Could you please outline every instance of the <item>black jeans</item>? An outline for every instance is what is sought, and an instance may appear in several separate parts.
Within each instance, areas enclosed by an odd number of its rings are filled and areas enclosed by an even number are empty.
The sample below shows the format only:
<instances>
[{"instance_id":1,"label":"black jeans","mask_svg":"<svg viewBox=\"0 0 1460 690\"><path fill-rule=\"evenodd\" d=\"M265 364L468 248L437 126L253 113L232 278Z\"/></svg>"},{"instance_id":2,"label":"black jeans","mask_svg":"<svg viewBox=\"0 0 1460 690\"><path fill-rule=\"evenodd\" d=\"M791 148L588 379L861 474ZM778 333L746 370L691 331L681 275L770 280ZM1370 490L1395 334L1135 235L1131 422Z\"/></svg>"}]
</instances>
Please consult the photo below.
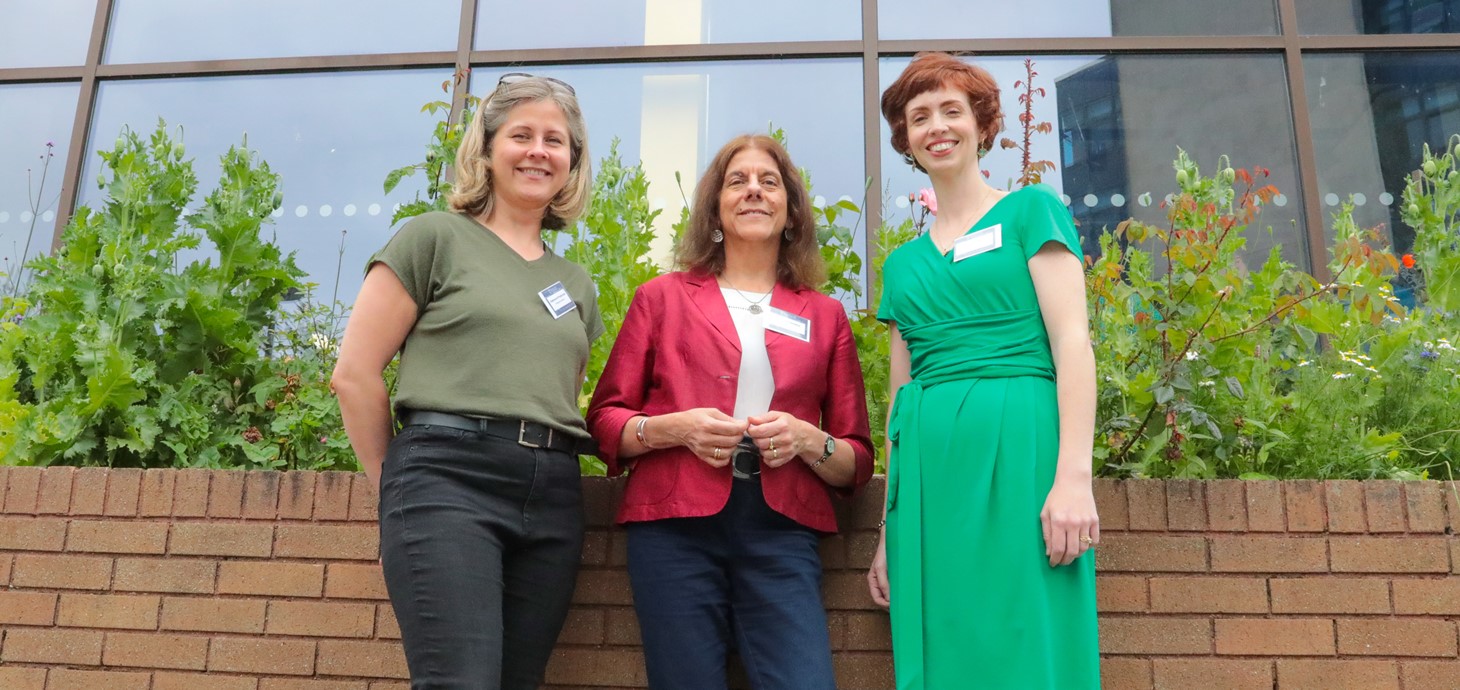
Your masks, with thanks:
<instances>
[{"instance_id":1,"label":"black jeans","mask_svg":"<svg viewBox=\"0 0 1460 690\"><path fill-rule=\"evenodd\" d=\"M408 426L390 443L383 469L379 506L381 551L386 585L400 627L413 690L537 689L570 605L580 560L583 536L581 481L577 458L565 452L529 448L502 438L440 426Z\"/></svg>"}]
</instances>

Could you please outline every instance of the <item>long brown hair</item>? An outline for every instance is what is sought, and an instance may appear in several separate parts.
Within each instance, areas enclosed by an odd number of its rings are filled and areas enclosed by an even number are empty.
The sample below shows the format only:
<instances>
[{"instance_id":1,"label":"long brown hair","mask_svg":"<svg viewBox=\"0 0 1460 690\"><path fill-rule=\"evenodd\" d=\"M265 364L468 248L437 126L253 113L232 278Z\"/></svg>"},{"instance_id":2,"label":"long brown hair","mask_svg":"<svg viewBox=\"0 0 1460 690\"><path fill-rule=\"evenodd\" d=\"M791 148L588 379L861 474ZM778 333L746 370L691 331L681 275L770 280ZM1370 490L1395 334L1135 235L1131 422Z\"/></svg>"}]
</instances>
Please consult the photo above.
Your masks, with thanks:
<instances>
[{"instance_id":1,"label":"long brown hair","mask_svg":"<svg viewBox=\"0 0 1460 690\"><path fill-rule=\"evenodd\" d=\"M792 288L816 288L826 281L826 270L821 254L808 193L801 174L782 145L768 135L748 134L735 137L721 148L697 184L688 226L676 250L675 263L684 270L719 275L725 268L724 246L711 240L712 232L721 226L719 203L729 165L735 156L745 150L763 150L775 161L787 194L787 225L783 232L777 262L777 282Z\"/></svg>"}]
</instances>

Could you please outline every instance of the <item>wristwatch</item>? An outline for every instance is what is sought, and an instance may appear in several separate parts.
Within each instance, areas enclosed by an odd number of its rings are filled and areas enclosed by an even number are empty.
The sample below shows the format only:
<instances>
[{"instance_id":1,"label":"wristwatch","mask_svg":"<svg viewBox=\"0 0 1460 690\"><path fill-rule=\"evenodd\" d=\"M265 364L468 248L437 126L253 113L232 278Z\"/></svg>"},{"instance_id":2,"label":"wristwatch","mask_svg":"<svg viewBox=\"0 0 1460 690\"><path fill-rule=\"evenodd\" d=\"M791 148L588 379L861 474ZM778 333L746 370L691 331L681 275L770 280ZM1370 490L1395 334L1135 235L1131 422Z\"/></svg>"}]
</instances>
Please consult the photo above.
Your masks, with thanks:
<instances>
[{"instance_id":1,"label":"wristwatch","mask_svg":"<svg viewBox=\"0 0 1460 690\"><path fill-rule=\"evenodd\" d=\"M823 453L821 457L811 465L813 469L825 463L834 453L836 449L836 439L829 434L827 434L824 442Z\"/></svg>"}]
</instances>

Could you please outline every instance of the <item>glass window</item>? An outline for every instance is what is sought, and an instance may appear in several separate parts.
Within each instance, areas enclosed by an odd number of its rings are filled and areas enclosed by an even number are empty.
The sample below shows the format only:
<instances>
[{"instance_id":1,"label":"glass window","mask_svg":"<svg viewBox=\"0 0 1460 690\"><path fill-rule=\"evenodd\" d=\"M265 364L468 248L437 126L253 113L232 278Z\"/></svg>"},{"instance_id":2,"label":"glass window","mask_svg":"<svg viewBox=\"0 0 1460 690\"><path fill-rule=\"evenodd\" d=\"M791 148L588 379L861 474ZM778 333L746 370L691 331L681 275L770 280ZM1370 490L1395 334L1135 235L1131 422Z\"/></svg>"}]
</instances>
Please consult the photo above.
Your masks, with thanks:
<instances>
[{"instance_id":1,"label":"glass window","mask_svg":"<svg viewBox=\"0 0 1460 690\"><path fill-rule=\"evenodd\" d=\"M5 133L0 139L0 258L0 271L13 275L23 260L49 251L54 233L57 207L79 94L78 83L0 85L0 131Z\"/></svg>"},{"instance_id":2,"label":"glass window","mask_svg":"<svg viewBox=\"0 0 1460 690\"><path fill-rule=\"evenodd\" d=\"M192 0L115 0L105 58L107 63L129 63L223 59L345 55L456 50L461 8L459 0L417 0L409 3L380 0L312 0L306 3L289 0L253 0L249 2L199 2Z\"/></svg>"},{"instance_id":3,"label":"glass window","mask_svg":"<svg viewBox=\"0 0 1460 690\"><path fill-rule=\"evenodd\" d=\"M44 2L0 2L0 68L72 66L85 64L96 7L96 0L48 0Z\"/></svg>"},{"instance_id":4,"label":"glass window","mask_svg":"<svg viewBox=\"0 0 1460 690\"><path fill-rule=\"evenodd\" d=\"M513 0L481 0L477 14L475 48L479 50L503 50L510 49L833 40L861 40L861 0L800 0L796 2L777 2L773 0L621 0L613 3L600 0L542 0L530 3ZM543 17L552 17L550 24L543 24ZM525 27L538 27L543 30L529 30Z\"/></svg>"},{"instance_id":5,"label":"glass window","mask_svg":"<svg viewBox=\"0 0 1460 690\"><path fill-rule=\"evenodd\" d=\"M320 288L316 295L327 301L335 292L338 272L338 299L349 304L357 294L367 260L393 233L390 223L393 205L412 199L424 186L421 176L406 178L391 195L383 195L382 184L387 171L420 160L435 122L420 110L420 104L441 97L442 70L403 71L114 81L101 83L87 151L112 148L123 125L149 134L163 117L175 134L180 129L199 181L197 201L213 189L219 177L218 157L244 139L282 178L283 205L270 228L283 251L296 251L296 262ZM104 199L96 185L101 163L95 154L88 156L79 203L97 205Z\"/></svg>"},{"instance_id":6,"label":"glass window","mask_svg":"<svg viewBox=\"0 0 1460 690\"><path fill-rule=\"evenodd\" d=\"M770 126L784 130L793 161L810 172L814 195L832 203L844 197L862 205L865 185L860 61L855 59L818 59L812 60L742 61L702 63L648 63L613 65L574 65L531 68L535 74L562 79L575 87L589 128L590 152L595 162L607 153L613 137L621 140L619 151L627 165L642 162L649 178L651 203L661 209L658 243L653 248L656 258L668 257L670 225L679 219L684 198L692 198L694 184L718 149L735 134L767 132ZM497 77L505 68L474 69L472 90L480 96L495 86ZM683 197L674 177L677 172L683 180ZM859 227L856 247L861 247L863 227Z\"/></svg>"},{"instance_id":7,"label":"glass window","mask_svg":"<svg viewBox=\"0 0 1460 690\"><path fill-rule=\"evenodd\" d=\"M947 39L1191 35L1276 35L1278 24L1275 0L1225 0L1218 12L1211 3L1200 0L1033 0L1020 3L977 3L964 0L878 0L878 28L881 39Z\"/></svg>"},{"instance_id":8,"label":"glass window","mask_svg":"<svg viewBox=\"0 0 1460 690\"><path fill-rule=\"evenodd\" d=\"M1430 53L1389 53L1313 55L1303 58L1318 170L1319 192L1325 212L1336 212L1344 199L1353 201L1355 220L1362 228L1383 225L1390 229L1396 249L1405 253L1412 245L1414 232L1400 221L1400 204L1406 177L1419 166L1426 143L1434 150L1443 149L1449 137L1460 132L1460 51Z\"/></svg>"},{"instance_id":9,"label":"glass window","mask_svg":"<svg viewBox=\"0 0 1460 690\"><path fill-rule=\"evenodd\" d=\"M1319 35L1455 33L1460 31L1460 0L1296 0L1299 28L1302 34Z\"/></svg>"},{"instance_id":10,"label":"glass window","mask_svg":"<svg viewBox=\"0 0 1460 690\"><path fill-rule=\"evenodd\" d=\"M1176 189L1172 163L1181 147L1210 175L1220 156L1228 155L1234 167L1269 167L1270 180L1283 194L1259 216L1258 227L1248 230L1247 257L1261 260L1275 243L1283 244L1286 259L1301 266L1306 261L1292 124L1283 63L1279 56L1165 56L1034 57L1034 86L1047 94L1033 97L1032 122L1052 124L1050 133L1031 136L1031 158L1055 164L1043 179L1061 193L1074 214L1085 250L1095 253L1101 232L1130 217L1152 223L1166 223L1160 202ZM890 218L909 213L906 195L930 184L926 176L905 164L890 146L890 128L882 122L883 184L893 197ZM1026 77L1025 61L1018 58L989 58L976 61L1001 83L1005 128L1001 138L1022 139L1019 117L1022 110L1013 83ZM1021 173L1021 151L997 146L985 157L983 167L996 187L1009 189ZM909 63L909 58L882 59L879 74L884 90Z\"/></svg>"}]
</instances>

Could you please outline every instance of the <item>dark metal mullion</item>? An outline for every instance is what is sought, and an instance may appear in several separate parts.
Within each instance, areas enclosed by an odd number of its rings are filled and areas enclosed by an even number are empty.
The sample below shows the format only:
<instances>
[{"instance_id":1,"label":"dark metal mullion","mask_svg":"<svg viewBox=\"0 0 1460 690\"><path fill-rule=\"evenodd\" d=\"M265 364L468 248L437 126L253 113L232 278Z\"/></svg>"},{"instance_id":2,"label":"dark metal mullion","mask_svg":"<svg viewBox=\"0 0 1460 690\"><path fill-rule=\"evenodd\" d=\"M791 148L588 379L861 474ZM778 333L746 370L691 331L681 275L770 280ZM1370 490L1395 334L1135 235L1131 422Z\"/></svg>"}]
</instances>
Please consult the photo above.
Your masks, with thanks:
<instances>
[{"instance_id":1,"label":"dark metal mullion","mask_svg":"<svg viewBox=\"0 0 1460 690\"><path fill-rule=\"evenodd\" d=\"M872 303L872 282L876 279L871 268L875 255L882 218L882 189L880 169L880 85L877 0L862 0L862 43L864 141L864 179L869 185L864 193L863 220L865 226L863 252L867 281L864 291L868 309L876 309L877 305Z\"/></svg>"},{"instance_id":2,"label":"dark metal mullion","mask_svg":"<svg viewBox=\"0 0 1460 690\"><path fill-rule=\"evenodd\" d=\"M453 97L448 122L457 123L464 108L470 85L469 75L471 51L473 46L477 13L477 0L462 0L458 44L453 81Z\"/></svg>"},{"instance_id":3,"label":"dark metal mullion","mask_svg":"<svg viewBox=\"0 0 1460 690\"><path fill-rule=\"evenodd\" d=\"M1460 48L1460 33L1448 34L1397 34L1297 36L1299 47L1305 52L1329 51L1334 52L1374 51L1397 50L1428 50Z\"/></svg>"},{"instance_id":4,"label":"dark metal mullion","mask_svg":"<svg viewBox=\"0 0 1460 690\"><path fill-rule=\"evenodd\" d=\"M910 56L921 51L935 51L973 53L981 56L994 55L1026 56L1043 54L1062 55L1128 53L1273 52L1286 47L1283 36L1180 36L1122 37L942 39L920 40L885 40L878 43L882 56Z\"/></svg>"},{"instance_id":5,"label":"dark metal mullion","mask_svg":"<svg viewBox=\"0 0 1460 690\"><path fill-rule=\"evenodd\" d=\"M113 0L98 0L85 64L82 70L78 99L62 181L51 247L53 253L60 248L63 231L75 209L83 166L88 133L95 102L97 74L109 25Z\"/></svg>"},{"instance_id":6,"label":"dark metal mullion","mask_svg":"<svg viewBox=\"0 0 1460 690\"><path fill-rule=\"evenodd\" d=\"M0 68L0 84L11 83L28 83L66 81L75 81L80 79L86 74L86 68L82 66L57 66L51 67Z\"/></svg>"},{"instance_id":7,"label":"dark metal mullion","mask_svg":"<svg viewBox=\"0 0 1460 690\"><path fill-rule=\"evenodd\" d=\"M659 62L812 57L855 57L864 54L864 43L859 40L821 41L763 43L687 44L585 48L552 48L497 50L474 50L471 54L471 64L517 65L550 64Z\"/></svg>"},{"instance_id":8,"label":"dark metal mullion","mask_svg":"<svg viewBox=\"0 0 1460 690\"><path fill-rule=\"evenodd\" d=\"M1277 0L1284 43L1284 56L1298 161L1298 175L1303 200L1309 273L1325 284L1330 278L1327 263L1327 235L1319 193L1316 153L1306 88L1302 43L1297 24L1296 0Z\"/></svg>"},{"instance_id":9,"label":"dark metal mullion","mask_svg":"<svg viewBox=\"0 0 1460 690\"><path fill-rule=\"evenodd\" d=\"M96 74L102 78L115 79L179 76L216 76L336 71L348 70L355 71L453 65L459 51L431 51L426 52L297 57L228 59L98 65Z\"/></svg>"}]
</instances>

